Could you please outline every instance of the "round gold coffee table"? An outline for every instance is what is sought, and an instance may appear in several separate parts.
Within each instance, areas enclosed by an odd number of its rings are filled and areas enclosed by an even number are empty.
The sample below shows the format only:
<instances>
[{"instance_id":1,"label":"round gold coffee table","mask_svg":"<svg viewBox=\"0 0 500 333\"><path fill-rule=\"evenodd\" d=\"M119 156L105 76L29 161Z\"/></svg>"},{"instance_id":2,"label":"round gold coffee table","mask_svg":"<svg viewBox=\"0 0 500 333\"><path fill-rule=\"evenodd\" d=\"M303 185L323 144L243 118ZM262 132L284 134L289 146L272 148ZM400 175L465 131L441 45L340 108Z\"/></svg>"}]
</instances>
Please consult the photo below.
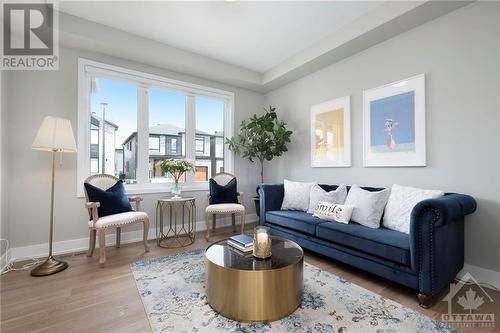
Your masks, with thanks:
<instances>
[{"instance_id":1,"label":"round gold coffee table","mask_svg":"<svg viewBox=\"0 0 500 333\"><path fill-rule=\"evenodd\" d=\"M226 240L215 242L208 247L205 254L207 280L206 293L208 302L215 311L228 318L244 322L271 322L285 317L294 312L301 303L303 284L303 251L299 245L285 238L272 237L272 257L263 260L252 257L252 252L245 254L229 246Z\"/></svg>"}]
</instances>

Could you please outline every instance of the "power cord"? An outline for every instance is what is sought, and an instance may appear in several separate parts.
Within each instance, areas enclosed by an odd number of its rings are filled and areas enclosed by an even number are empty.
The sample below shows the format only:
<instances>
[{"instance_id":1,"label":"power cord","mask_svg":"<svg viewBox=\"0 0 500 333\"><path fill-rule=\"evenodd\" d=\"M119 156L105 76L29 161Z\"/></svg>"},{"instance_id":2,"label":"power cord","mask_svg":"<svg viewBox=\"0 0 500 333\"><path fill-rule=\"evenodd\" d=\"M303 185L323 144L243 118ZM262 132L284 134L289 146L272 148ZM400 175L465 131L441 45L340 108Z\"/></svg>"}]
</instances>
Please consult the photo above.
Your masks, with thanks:
<instances>
[{"instance_id":1,"label":"power cord","mask_svg":"<svg viewBox=\"0 0 500 333\"><path fill-rule=\"evenodd\" d=\"M2 275L7 273L11 271L21 271L28 270L33 267L43 262L41 259L32 257L28 258L29 262L17 268L14 267L14 258L7 258L7 254L10 248L10 244L8 240L9 239L5 239L1 238L0 241L5 241L6 245L4 254L6 258L6 260L8 260L7 265L2 269L1 273Z\"/></svg>"}]
</instances>

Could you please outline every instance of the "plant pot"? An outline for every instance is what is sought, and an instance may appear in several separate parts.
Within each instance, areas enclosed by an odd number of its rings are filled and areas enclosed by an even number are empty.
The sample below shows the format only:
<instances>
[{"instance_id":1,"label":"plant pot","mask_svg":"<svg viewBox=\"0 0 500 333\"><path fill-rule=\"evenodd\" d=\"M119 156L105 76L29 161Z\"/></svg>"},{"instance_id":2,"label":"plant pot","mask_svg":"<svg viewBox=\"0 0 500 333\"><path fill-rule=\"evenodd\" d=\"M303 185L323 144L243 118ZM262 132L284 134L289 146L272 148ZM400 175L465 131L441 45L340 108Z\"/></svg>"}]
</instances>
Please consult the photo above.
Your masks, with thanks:
<instances>
[{"instance_id":1,"label":"plant pot","mask_svg":"<svg viewBox=\"0 0 500 333\"><path fill-rule=\"evenodd\" d=\"M254 196L253 198L255 206L256 212L257 217L260 217L260 200L259 196Z\"/></svg>"}]
</instances>

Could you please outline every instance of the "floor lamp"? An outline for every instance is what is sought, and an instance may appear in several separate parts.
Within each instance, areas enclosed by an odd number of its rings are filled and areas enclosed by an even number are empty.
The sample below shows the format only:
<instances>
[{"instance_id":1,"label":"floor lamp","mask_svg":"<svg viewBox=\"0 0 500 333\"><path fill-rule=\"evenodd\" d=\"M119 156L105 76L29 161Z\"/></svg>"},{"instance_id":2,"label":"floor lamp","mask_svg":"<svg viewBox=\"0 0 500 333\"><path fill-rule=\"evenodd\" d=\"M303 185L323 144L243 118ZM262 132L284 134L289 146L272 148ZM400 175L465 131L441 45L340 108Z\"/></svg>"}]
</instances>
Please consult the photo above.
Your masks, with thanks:
<instances>
[{"instance_id":1,"label":"floor lamp","mask_svg":"<svg viewBox=\"0 0 500 333\"><path fill-rule=\"evenodd\" d=\"M52 153L52 174L50 208L49 246L49 250L48 257L45 262L35 267L31 272L31 276L44 276L54 274L66 269L68 266L67 262L56 260L52 255L53 232L54 218L54 193L56 156L58 152L76 152L76 146L70 121L66 119L58 118L47 116L43 120L31 148L37 150L48 151Z\"/></svg>"}]
</instances>

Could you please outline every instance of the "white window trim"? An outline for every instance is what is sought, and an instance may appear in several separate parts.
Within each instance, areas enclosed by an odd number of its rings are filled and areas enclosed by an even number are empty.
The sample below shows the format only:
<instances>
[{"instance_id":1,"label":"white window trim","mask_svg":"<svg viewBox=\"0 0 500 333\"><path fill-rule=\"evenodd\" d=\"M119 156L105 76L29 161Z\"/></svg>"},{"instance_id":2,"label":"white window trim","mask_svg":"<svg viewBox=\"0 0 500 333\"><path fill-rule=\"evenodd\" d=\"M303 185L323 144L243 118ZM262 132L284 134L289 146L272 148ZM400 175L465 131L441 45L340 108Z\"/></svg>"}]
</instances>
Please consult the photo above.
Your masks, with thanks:
<instances>
[{"instance_id":1,"label":"white window trim","mask_svg":"<svg viewBox=\"0 0 500 333\"><path fill-rule=\"evenodd\" d=\"M98 62L79 57L78 62L78 105L77 144L78 150L77 155L77 197L84 197L83 181L90 175L90 105L91 79L95 76L133 83L138 86L138 111L137 115L138 143L137 180L139 184L126 184L127 194L170 193L171 183L150 183L148 174L149 144L148 111L147 104L149 100L147 94L147 87L157 87L183 93L187 95L186 110L186 158L195 160L195 109L194 100L196 95L224 101L224 135L230 138L233 134L234 104L234 93L218 89L171 79L165 77ZM194 174L187 174L187 184L183 186L183 192L208 190L208 182L194 182ZM234 154L224 145L224 167L227 172L233 173L234 163Z\"/></svg>"}]
</instances>

